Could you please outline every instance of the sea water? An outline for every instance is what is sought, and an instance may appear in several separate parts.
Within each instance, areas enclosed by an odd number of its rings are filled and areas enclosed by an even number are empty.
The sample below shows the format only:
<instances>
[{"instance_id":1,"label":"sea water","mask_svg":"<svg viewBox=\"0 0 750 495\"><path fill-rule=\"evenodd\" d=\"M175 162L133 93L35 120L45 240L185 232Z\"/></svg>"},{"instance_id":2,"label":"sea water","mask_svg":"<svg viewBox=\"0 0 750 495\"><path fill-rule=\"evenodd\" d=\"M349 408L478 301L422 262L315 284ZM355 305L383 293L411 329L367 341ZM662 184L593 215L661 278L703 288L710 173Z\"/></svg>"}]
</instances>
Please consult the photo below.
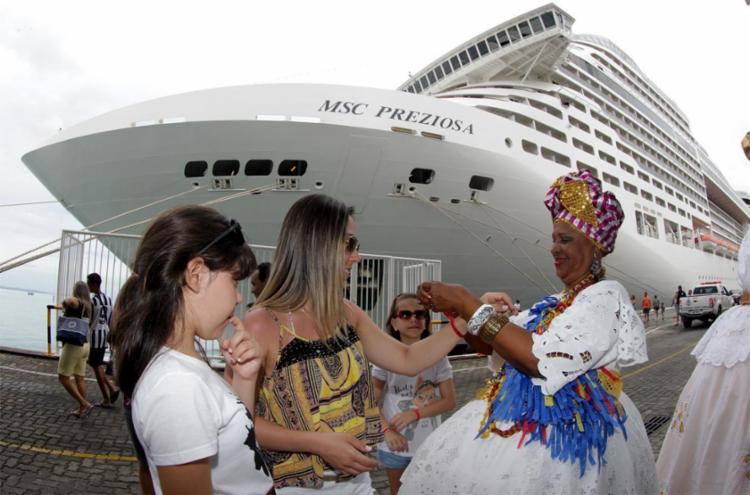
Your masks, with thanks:
<instances>
[{"instance_id":1,"label":"sea water","mask_svg":"<svg viewBox=\"0 0 750 495\"><path fill-rule=\"evenodd\" d=\"M43 352L47 352L47 306L55 303L53 294L12 289L0 288L0 346ZM52 310L52 349L54 353L56 348L55 337L55 323L59 312Z\"/></svg>"}]
</instances>

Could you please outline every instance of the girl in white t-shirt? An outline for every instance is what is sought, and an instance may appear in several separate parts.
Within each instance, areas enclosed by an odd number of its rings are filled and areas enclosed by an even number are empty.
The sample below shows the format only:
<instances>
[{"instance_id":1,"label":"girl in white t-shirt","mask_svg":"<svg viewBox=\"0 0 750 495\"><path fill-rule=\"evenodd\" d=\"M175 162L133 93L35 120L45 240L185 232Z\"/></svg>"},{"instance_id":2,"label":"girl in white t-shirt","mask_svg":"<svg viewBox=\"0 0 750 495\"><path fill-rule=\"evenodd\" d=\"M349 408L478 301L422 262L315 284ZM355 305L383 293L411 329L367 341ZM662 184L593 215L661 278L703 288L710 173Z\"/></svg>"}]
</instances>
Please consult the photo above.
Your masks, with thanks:
<instances>
[{"instance_id":1,"label":"girl in white t-shirt","mask_svg":"<svg viewBox=\"0 0 750 495\"><path fill-rule=\"evenodd\" d=\"M200 206L182 206L164 213L154 220L139 245L133 266L134 272L122 288L115 306L112 331L119 383L126 396L132 398L132 419L137 441L143 446L155 493L196 493L265 494L272 491L272 480L261 451L256 444L254 426L250 411L254 411L255 399L252 393L260 366L259 349L252 336L234 315L235 306L241 301L236 282L247 277L255 266L255 257L245 241L238 223L228 220L215 210ZM235 326L234 336L220 344L235 389L209 366L201 349L196 349L196 338L219 339L227 323Z\"/></svg>"},{"instance_id":2,"label":"girl in white t-shirt","mask_svg":"<svg viewBox=\"0 0 750 495\"><path fill-rule=\"evenodd\" d=\"M451 365L446 357L442 360L413 377L398 374L373 366L372 373L376 398L381 405L381 414L383 418L385 441L378 445L378 460L385 469L389 479L391 494L396 495L400 487L400 478L415 451L428 435L440 425L440 415L453 409L456 404ZM392 303L386 328L390 334L404 343L410 345L430 335L429 326L429 314L414 293L404 293L397 296Z\"/></svg>"}]
</instances>

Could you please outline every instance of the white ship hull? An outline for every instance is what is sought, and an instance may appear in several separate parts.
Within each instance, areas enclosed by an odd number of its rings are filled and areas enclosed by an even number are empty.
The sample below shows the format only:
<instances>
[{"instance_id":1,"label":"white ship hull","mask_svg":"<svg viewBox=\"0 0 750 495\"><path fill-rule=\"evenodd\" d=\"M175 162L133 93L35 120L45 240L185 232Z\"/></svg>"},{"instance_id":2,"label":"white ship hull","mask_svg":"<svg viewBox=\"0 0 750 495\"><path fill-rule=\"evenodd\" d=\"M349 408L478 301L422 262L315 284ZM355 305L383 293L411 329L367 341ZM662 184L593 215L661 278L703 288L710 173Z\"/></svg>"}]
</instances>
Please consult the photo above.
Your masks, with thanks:
<instances>
[{"instance_id":1,"label":"white ship hull","mask_svg":"<svg viewBox=\"0 0 750 495\"><path fill-rule=\"evenodd\" d=\"M282 218L291 204L303 194L321 191L356 206L358 229L364 252L443 260L443 280L465 284L475 291L503 290L527 304L560 287L548 250L551 229L549 215L541 201L552 180L572 169L524 151L521 145L527 131L520 125L466 105L395 91L324 85L275 85L236 87L179 95L122 109L70 128L42 147L25 155L23 161L80 222L87 226L151 202L189 190L197 183L199 190L104 224L92 230L109 231L151 216L174 204L207 202L232 193L276 183L278 165L283 159L306 160L306 174L296 177L298 191L273 190L216 204L225 214L240 221L251 243L274 244ZM655 293L668 302L677 284L688 286L698 280L718 277L734 288L736 261L638 234L634 216L638 197L615 190L627 215L613 254L604 259L611 278L620 279L632 294ZM214 190L211 163L222 160L271 159L275 165L271 176L230 176L232 190ZM493 189L473 195L468 183L474 174L495 179ZM185 177L186 162L206 160L210 168L204 177ZM408 181L414 167L434 170L434 179L427 185ZM534 141L560 149L559 142L541 136ZM144 224L121 232L143 232ZM412 129L415 135L405 134L392 127ZM423 136L422 132L439 134L443 139ZM570 147L570 154L583 153Z\"/></svg>"}]
</instances>

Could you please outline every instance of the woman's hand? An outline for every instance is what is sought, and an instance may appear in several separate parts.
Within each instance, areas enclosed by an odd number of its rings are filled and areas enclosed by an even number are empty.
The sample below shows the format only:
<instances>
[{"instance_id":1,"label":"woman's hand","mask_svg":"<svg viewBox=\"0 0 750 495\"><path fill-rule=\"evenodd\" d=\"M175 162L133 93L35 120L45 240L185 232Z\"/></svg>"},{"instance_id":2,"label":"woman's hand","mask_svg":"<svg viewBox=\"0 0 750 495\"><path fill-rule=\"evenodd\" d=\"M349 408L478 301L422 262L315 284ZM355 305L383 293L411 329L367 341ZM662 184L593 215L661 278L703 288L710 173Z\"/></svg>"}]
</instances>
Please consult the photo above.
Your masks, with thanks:
<instances>
[{"instance_id":1,"label":"woman's hand","mask_svg":"<svg viewBox=\"0 0 750 495\"><path fill-rule=\"evenodd\" d=\"M517 310L514 305L514 302L510 296L503 292L487 292L480 297L480 301L484 304L489 304L493 306L496 311L503 313L511 312L511 314L517 314Z\"/></svg>"},{"instance_id":2,"label":"woman's hand","mask_svg":"<svg viewBox=\"0 0 750 495\"><path fill-rule=\"evenodd\" d=\"M396 452L404 452L408 450L408 442L406 438L401 434L393 429L389 429L385 434L385 439L388 446L391 451Z\"/></svg>"},{"instance_id":3,"label":"woman's hand","mask_svg":"<svg viewBox=\"0 0 750 495\"><path fill-rule=\"evenodd\" d=\"M413 410L403 411L398 413L391 418L389 425L396 430L400 432L407 426L413 422L417 421L418 419L417 413Z\"/></svg>"},{"instance_id":4,"label":"woman's hand","mask_svg":"<svg viewBox=\"0 0 750 495\"><path fill-rule=\"evenodd\" d=\"M431 281L420 284L417 293L422 303L427 307L435 311L457 314L467 320L471 317L475 310L481 305L481 301L474 296L470 291L461 285Z\"/></svg>"},{"instance_id":5,"label":"woman's hand","mask_svg":"<svg viewBox=\"0 0 750 495\"><path fill-rule=\"evenodd\" d=\"M372 449L363 442L348 433L332 432L321 432L316 434L316 444L315 453L319 455L336 470L347 474L354 475L373 470L378 467L378 462L367 455Z\"/></svg>"},{"instance_id":6,"label":"woman's hand","mask_svg":"<svg viewBox=\"0 0 750 495\"><path fill-rule=\"evenodd\" d=\"M255 380L262 364L262 352L252 333L245 330L242 321L236 317L232 317L229 321L234 328L234 334L230 339L222 341L220 345L226 363L230 370L226 372L228 377L238 377L245 380Z\"/></svg>"}]
</instances>

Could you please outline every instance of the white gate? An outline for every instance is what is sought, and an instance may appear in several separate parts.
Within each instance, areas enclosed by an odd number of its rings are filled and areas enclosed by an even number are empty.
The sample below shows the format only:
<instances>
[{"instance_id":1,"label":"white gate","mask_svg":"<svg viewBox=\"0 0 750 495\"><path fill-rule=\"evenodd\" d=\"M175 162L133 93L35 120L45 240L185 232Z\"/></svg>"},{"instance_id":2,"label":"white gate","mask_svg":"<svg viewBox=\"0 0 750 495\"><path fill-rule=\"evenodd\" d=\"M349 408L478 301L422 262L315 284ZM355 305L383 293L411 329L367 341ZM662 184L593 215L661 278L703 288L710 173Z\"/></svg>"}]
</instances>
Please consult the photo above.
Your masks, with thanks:
<instances>
[{"instance_id":1,"label":"white gate","mask_svg":"<svg viewBox=\"0 0 750 495\"><path fill-rule=\"evenodd\" d=\"M131 267L140 236L117 234L71 231L62 232L58 273L57 302L71 295L74 283L85 280L88 273L97 272L102 278L102 291L114 299L132 271ZM395 296L402 292L414 292L419 284L425 280L441 280L441 262L437 260L427 260L363 254L361 262L353 267L346 296L365 310L379 328L384 328L391 302ZM251 245L258 263L274 260L275 248L271 246ZM249 280L245 280L238 286L244 303L235 311L240 318L245 312L246 304L252 301ZM217 341L200 341L211 359L221 357Z\"/></svg>"}]
</instances>

